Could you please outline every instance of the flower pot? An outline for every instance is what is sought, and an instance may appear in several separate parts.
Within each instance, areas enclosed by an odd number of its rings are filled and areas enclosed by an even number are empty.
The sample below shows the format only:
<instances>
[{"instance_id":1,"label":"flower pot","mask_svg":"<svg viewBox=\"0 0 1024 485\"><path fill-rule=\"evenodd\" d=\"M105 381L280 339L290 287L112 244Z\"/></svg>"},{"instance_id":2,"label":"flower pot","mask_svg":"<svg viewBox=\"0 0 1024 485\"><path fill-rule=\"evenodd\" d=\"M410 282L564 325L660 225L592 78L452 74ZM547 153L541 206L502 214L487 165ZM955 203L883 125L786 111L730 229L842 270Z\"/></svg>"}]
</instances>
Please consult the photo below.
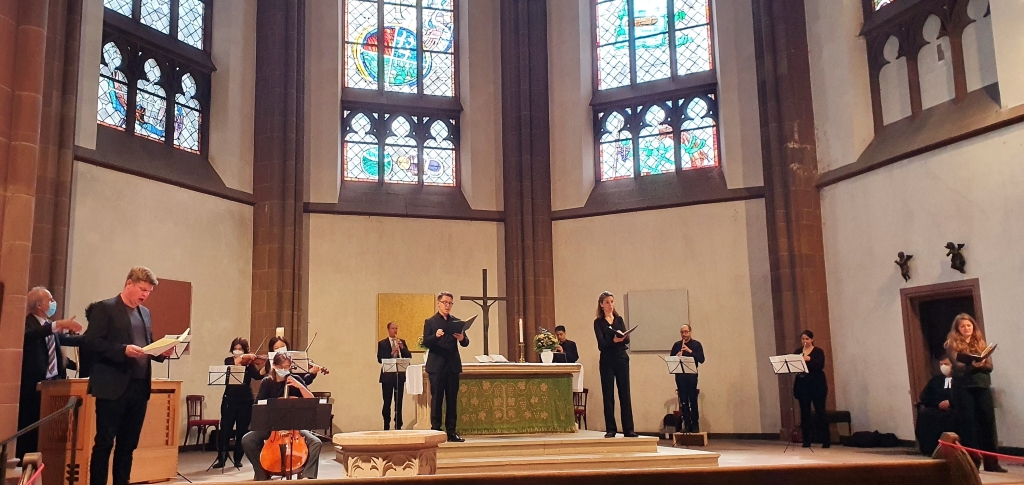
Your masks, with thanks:
<instances>
[{"instance_id":1,"label":"flower pot","mask_svg":"<svg viewBox=\"0 0 1024 485\"><path fill-rule=\"evenodd\" d=\"M553 361L553 352L550 350L543 350L540 354L542 362L546 364L551 364Z\"/></svg>"}]
</instances>

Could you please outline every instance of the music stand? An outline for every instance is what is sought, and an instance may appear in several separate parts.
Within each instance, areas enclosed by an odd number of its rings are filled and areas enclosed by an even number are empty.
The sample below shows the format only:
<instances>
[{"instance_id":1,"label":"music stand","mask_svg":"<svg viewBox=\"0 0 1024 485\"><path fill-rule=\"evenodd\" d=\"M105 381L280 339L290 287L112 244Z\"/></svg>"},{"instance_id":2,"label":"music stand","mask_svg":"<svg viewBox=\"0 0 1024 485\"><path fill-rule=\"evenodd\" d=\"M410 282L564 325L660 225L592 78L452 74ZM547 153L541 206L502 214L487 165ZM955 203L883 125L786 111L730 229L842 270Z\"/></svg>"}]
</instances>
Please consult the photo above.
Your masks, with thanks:
<instances>
[{"instance_id":1,"label":"music stand","mask_svg":"<svg viewBox=\"0 0 1024 485\"><path fill-rule=\"evenodd\" d=\"M332 407L330 403L323 402L319 399L296 398L294 399L268 399L265 404L257 403L253 408L250 430L263 432L301 430L324 429L331 426L331 419ZM288 469L284 471L286 480L290 480L294 470ZM282 463L290 464L290 460L282 460Z\"/></svg>"},{"instance_id":2,"label":"music stand","mask_svg":"<svg viewBox=\"0 0 1024 485\"><path fill-rule=\"evenodd\" d=\"M292 372L296 374L309 374L310 361L308 357L308 353L304 351L288 351L287 353L290 357L292 361Z\"/></svg>"},{"instance_id":3,"label":"music stand","mask_svg":"<svg viewBox=\"0 0 1024 485\"><path fill-rule=\"evenodd\" d=\"M208 386L243 385L246 366L223 365L217 366L210 366L208 373ZM216 457L213 463L208 467L207 472L213 468L213 464L217 461ZM218 433L223 433L226 431L222 429ZM223 475L225 466L221 470ZM218 447L220 438L218 434ZM218 448L218 457L220 453Z\"/></svg>"},{"instance_id":4,"label":"music stand","mask_svg":"<svg viewBox=\"0 0 1024 485\"><path fill-rule=\"evenodd\" d=\"M791 385L791 390L795 385L795 376L809 372L801 354L785 354L787 355L769 356L773 371L777 375L790 375L794 376ZM792 434L796 424L796 413L795 406L791 408L791 427L788 434L786 447L784 453L788 451L789 447L793 445Z\"/></svg>"},{"instance_id":5,"label":"music stand","mask_svg":"<svg viewBox=\"0 0 1024 485\"><path fill-rule=\"evenodd\" d=\"M390 358L381 360L381 372L386 373L405 373L411 362L412 358Z\"/></svg>"},{"instance_id":6,"label":"music stand","mask_svg":"<svg viewBox=\"0 0 1024 485\"><path fill-rule=\"evenodd\" d=\"M184 356L190 354L190 349L189 345L192 339L192 335L187 335L182 341L174 346L174 351L171 356L166 357L167 361L166 363L167 375L167 379L170 379L170 374L171 360L176 360L180 359ZM176 335L169 335L166 337L179 337Z\"/></svg>"}]
</instances>

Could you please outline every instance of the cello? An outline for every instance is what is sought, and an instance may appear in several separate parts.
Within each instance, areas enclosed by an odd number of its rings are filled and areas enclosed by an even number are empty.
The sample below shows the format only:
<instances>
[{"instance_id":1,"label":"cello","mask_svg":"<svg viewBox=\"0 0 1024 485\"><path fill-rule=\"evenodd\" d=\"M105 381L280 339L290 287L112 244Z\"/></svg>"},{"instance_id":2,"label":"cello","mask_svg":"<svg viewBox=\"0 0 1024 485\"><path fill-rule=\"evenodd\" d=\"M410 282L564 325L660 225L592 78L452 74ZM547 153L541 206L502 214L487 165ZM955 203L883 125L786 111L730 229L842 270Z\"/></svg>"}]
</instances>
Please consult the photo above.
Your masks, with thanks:
<instances>
[{"instance_id":1,"label":"cello","mask_svg":"<svg viewBox=\"0 0 1024 485\"><path fill-rule=\"evenodd\" d=\"M299 430L281 431L271 431L269 438L265 442L260 454L260 465L270 474L285 476L288 480L296 472L303 469L309 457L309 451L304 438ZM284 398L289 398L288 389L292 384L305 389L301 382L290 373L285 381Z\"/></svg>"}]
</instances>

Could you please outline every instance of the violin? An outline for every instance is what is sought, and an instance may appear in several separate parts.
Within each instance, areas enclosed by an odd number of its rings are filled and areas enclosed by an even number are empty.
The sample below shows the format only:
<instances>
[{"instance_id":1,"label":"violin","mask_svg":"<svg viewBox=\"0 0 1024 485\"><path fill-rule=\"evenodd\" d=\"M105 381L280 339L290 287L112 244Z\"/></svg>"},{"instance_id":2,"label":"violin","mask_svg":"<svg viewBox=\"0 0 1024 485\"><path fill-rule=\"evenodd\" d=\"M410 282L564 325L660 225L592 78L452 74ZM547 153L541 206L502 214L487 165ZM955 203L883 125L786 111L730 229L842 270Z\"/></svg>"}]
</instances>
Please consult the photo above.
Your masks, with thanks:
<instances>
[{"instance_id":1,"label":"violin","mask_svg":"<svg viewBox=\"0 0 1024 485\"><path fill-rule=\"evenodd\" d=\"M309 458L309 451L304 438L299 430L289 431L272 431L269 437L265 442L260 454L260 464L268 473L282 475L292 475L302 470ZM288 398L288 388L294 384L304 388L299 380L289 375L285 384L284 398Z\"/></svg>"}]
</instances>

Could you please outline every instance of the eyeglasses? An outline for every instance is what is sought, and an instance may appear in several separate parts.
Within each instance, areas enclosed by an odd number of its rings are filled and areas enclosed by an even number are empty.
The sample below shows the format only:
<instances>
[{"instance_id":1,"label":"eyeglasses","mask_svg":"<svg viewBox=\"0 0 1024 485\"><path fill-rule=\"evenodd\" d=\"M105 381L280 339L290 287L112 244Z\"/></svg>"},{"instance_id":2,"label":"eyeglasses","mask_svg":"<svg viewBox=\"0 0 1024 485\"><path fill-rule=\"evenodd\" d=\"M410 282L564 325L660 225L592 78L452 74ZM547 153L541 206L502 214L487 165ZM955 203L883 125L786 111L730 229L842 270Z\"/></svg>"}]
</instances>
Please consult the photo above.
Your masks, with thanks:
<instances>
[{"instance_id":1,"label":"eyeglasses","mask_svg":"<svg viewBox=\"0 0 1024 485\"><path fill-rule=\"evenodd\" d=\"M446 306L451 306L455 303L452 301L445 301L441 300L443 301L439 301L440 304Z\"/></svg>"}]
</instances>

